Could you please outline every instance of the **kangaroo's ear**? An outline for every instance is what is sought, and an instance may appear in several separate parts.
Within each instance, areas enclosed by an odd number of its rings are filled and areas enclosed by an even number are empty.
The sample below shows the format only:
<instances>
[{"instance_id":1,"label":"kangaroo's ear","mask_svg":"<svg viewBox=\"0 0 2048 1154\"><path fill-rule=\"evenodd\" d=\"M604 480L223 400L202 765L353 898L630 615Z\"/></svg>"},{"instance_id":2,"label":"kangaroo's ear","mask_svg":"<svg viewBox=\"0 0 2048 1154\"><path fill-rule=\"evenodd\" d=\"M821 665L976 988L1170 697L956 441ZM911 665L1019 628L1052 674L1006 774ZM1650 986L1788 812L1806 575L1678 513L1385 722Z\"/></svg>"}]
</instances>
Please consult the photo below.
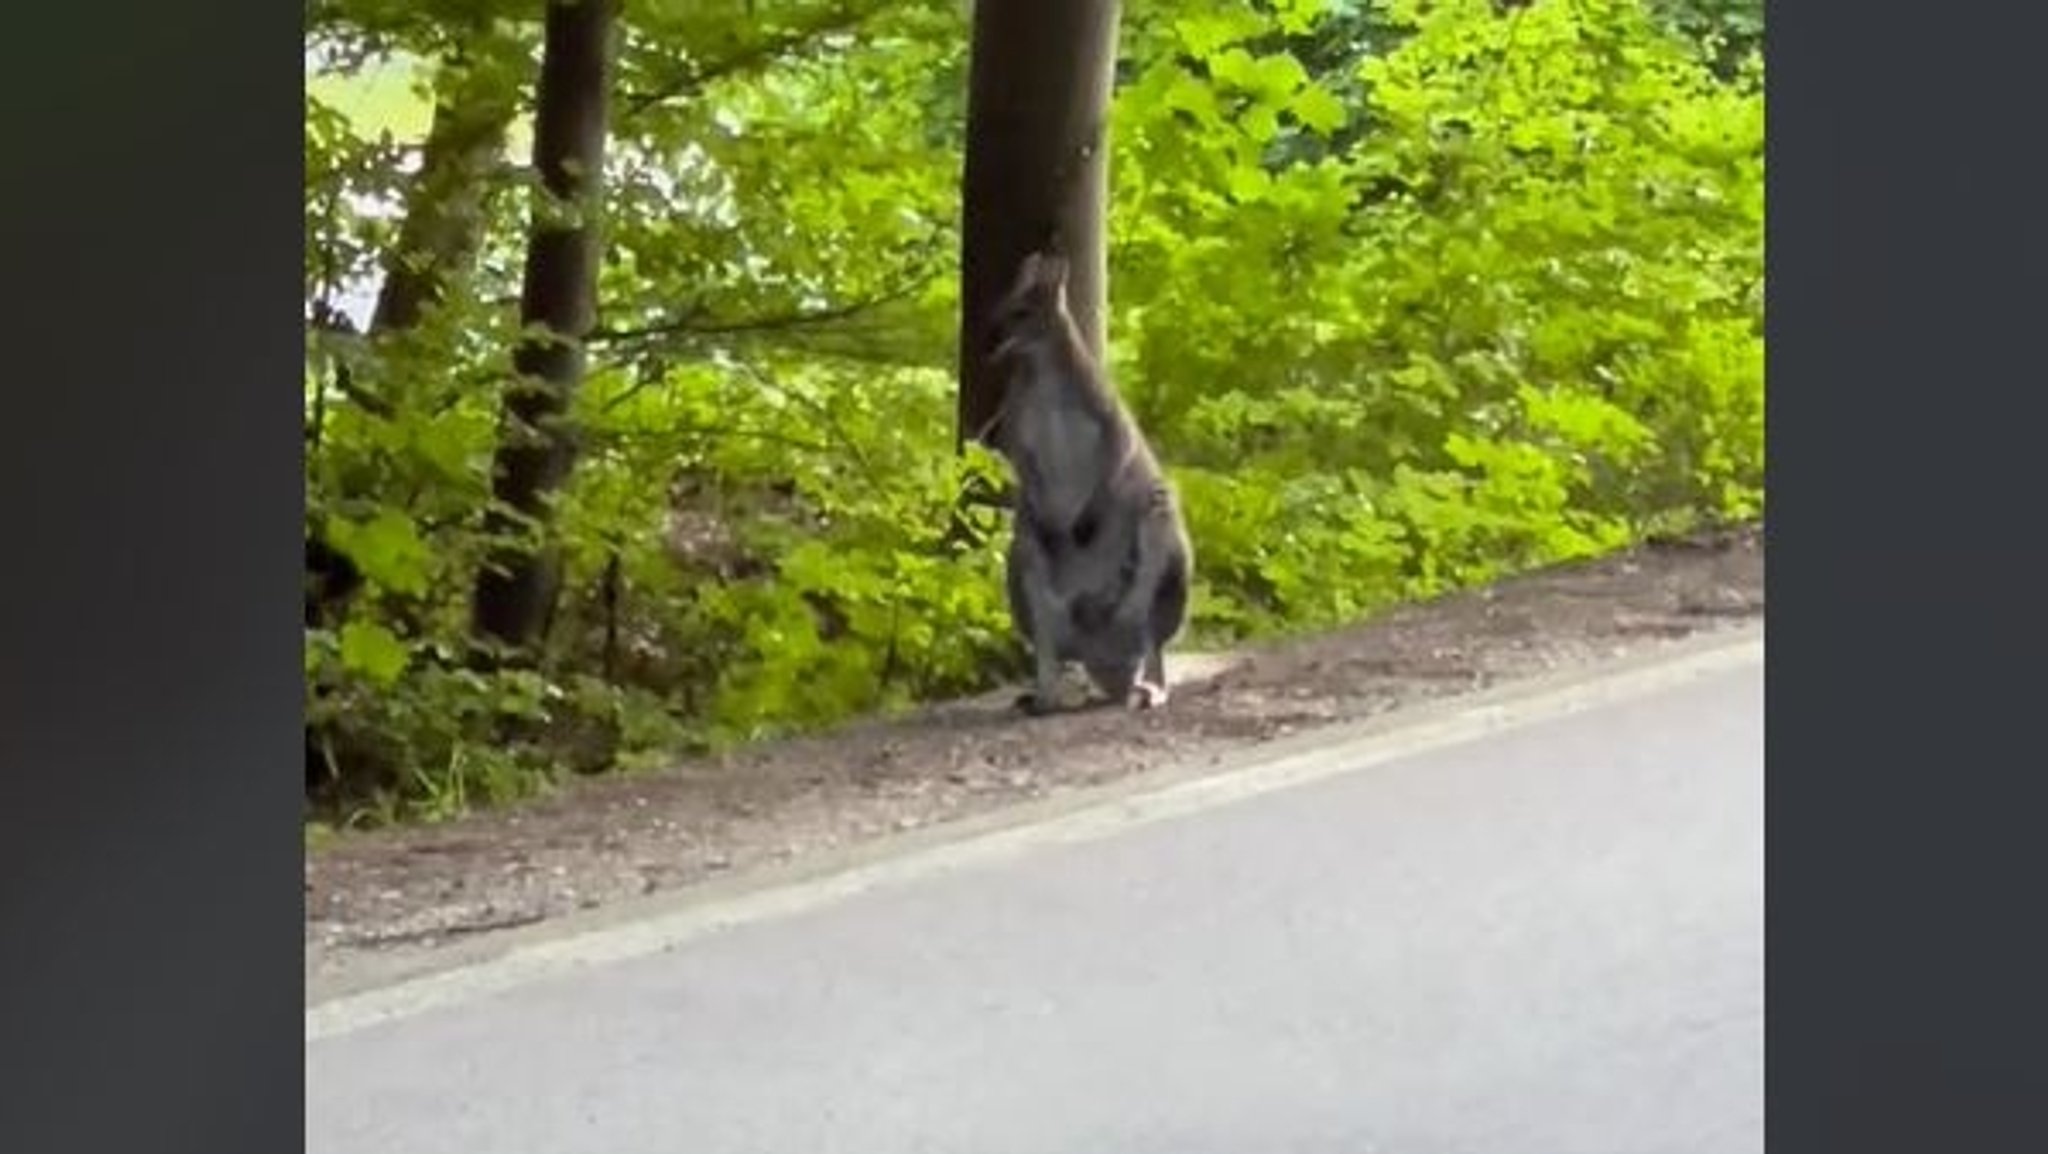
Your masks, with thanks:
<instances>
[{"instance_id":1,"label":"kangaroo's ear","mask_svg":"<svg viewBox=\"0 0 2048 1154\"><path fill-rule=\"evenodd\" d=\"M1040 285L1063 293L1066 289L1069 271L1069 262L1064 256L1052 253L1034 254L1032 259L1036 262L1034 280Z\"/></svg>"},{"instance_id":2,"label":"kangaroo's ear","mask_svg":"<svg viewBox=\"0 0 2048 1154\"><path fill-rule=\"evenodd\" d=\"M1041 255L1035 251L1026 255L1020 263L1008 294L1013 299L1026 296L1042 282L1041 264Z\"/></svg>"}]
</instances>

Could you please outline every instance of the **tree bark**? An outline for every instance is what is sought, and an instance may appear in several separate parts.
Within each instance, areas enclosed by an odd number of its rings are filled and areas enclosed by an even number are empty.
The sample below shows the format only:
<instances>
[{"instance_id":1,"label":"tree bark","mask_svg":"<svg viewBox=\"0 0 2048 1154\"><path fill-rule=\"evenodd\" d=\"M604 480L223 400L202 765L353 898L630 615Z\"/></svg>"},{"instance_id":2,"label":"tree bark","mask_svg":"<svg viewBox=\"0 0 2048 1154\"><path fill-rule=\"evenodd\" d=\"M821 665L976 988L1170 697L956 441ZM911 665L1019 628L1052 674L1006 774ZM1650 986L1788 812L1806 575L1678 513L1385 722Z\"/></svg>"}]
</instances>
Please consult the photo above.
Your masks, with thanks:
<instances>
[{"instance_id":1,"label":"tree bark","mask_svg":"<svg viewBox=\"0 0 2048 1154\"><path fill-rule=\"evenodd\" d=\"M618 0L555 0L546 10L543 57L537 95L533 160L546 194L535 210L523 274L521 316L527 334L515 352L493 471L493 506L486 515L485 530L494 542L476 583L472 626L479 639L519 649L535 643L542 633L560 582L556 550L528 535L529 526L547 524L549 500L567 480L575 460L575 442L565 420L585 367L584 339L593 325L600 244L596 220L606 139L613 35Z\"/></svg>"},{"instance_id":2,"label":"tree bark","mask_svg":"<svg viewBox=\"0 0 2048 1154\"><path fill-rule=\"evenodd\" d=\"M490 74L485 62L489 48L449 59L437 96L428 135L422 147L420 170L411 190L396 245L388 260L371 321L372 336L415 328L425 309L440 301L449 284L469 274L481 247L485 227L484 208L491 172L500 162L518 102L516 90Z\"/></svg>"},{"instance_id":3,"label":"tree bark","mask_svg":"<svg viewBox=\"0 0 2048 1154\"><path fill-rule=\"evenodd\" d=\"M1106 121L1114 81L1120 7L1118 0L979 0L974 6L963 196L963 230L957 443L986 438L1001 403L1000 381L988 372L986 319L1028 252L1054 246L1070 261L1069 304L1089 349L1100 360L1104 352L1107 287L1105 220L1107 202Z\"/></svg>"},{"instance_id":4,"label":"tree bark","mask_svg":"<svg viewBox=\"0 0 2048 1154\"><path fill-rule=\"evenodd\" d=\"M509 128L518 108L517 91L477 65L508 46L507 38L480 27L475 30L476 49L449 57L437 79L435 104L417 175L408 190L398 238L387 258L367 337L373 342L415 328L427 309L442 300L449 286L471 275L484 238L490 173L501 161ZM361 580L352 561L323 540L319 526L308 524L306 547L306 622L309 627L332 624ZM351 402L381 417L395 415L391 401L357 384L347 359L338 357L334 369L337 387ZM316 306L314 329L341 335L354 335L345 316ZM317 407L309 431L309 452L317 451L324 428L324 411Z\"/></svg>"}]
</instances>

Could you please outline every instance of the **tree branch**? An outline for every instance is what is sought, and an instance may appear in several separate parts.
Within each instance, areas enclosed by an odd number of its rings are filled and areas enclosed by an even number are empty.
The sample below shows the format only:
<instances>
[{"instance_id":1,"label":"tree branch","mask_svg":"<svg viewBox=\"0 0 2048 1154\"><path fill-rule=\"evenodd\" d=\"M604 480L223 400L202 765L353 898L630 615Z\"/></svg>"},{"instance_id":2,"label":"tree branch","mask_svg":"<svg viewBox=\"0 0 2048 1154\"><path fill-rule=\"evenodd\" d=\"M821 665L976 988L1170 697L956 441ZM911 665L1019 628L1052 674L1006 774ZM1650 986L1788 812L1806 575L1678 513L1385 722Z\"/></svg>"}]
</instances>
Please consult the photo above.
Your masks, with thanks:
<instances>
[{"instance_id":1,"label":"tree branch","mask_svg":"<svg viewBox=\"0 0 2048 1154\"><path fill-rule=\"evenodd\" d=\"M900 285L873 296L832 307L722 320L708 318L702 304L689 306L680 316L647 325L594 331L585 341L591 345L620 345L684 336L726 336L773 331L812 328L846 321L867 312L904 299L927 287L937 277L935 272L923 272Z\"/></svg>"},{"instance_id":2,"label":"tree branch","mask_svg":"<svg viewBox=\"0 0 2048 1154\"><path fill-rule=\"evenodd\" d=\"M340 346L333 351L333 371L329 383L346 399L360 408L380 418L389 419L394 416L394 407L383 398L367 391L355 382L353 370L348 358L351 351L347 346L359 345L363 338L349 318L324 299L315 299L308 327L319 337L324 337Z\"/></svg>"},{"instance_id":3,"label":"tree branch","mask_svg":"<svg viewBox=\"0 0 2048 1154\"><path fill-rule=\"evenodd\" d=\"M768 66L784 58L796 55L825 38L852 30L894 4L897 0L873 0L859 4L841 3L809 24L737 48L731 55L686 67L653 89L623 96L621 114L633 117L663 103L697 94L713 82Z\"/></svg>"}]
</instances>

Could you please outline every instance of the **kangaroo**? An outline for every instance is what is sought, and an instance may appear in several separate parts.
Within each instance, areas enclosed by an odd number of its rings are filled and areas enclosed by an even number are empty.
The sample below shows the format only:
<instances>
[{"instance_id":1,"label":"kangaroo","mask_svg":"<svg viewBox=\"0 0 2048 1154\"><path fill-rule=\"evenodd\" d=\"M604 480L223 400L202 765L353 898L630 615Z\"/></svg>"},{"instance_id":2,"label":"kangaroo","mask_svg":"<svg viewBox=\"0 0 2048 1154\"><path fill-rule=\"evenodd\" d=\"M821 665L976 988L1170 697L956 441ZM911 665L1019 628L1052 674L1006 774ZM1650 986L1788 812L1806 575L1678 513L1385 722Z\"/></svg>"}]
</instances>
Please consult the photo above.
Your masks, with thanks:
<instances>
[{"instance_id":1,"label":"kangaroo","mask_svg":"<svg viewBox=\"0 0 2048 1154\"><path fill-rule=\"evenodd\" d=\"M1136 709L1160 707L1168 700L1163 649L1183 628L1192 576L1192 549L1174 492L1138 427L1087 350L1066 304L1067 261L1057 255L1032 253L995 311L992 360L1003 366L1005 390L991 439L1016 474L1017 490L1005 584L1014 625L1034 652L1034 688L1018 698L1017 707L1034 716L1059 709L1058 672L1066 662L1079 662L1099 691Z\"/></svg>"}]
</instances>

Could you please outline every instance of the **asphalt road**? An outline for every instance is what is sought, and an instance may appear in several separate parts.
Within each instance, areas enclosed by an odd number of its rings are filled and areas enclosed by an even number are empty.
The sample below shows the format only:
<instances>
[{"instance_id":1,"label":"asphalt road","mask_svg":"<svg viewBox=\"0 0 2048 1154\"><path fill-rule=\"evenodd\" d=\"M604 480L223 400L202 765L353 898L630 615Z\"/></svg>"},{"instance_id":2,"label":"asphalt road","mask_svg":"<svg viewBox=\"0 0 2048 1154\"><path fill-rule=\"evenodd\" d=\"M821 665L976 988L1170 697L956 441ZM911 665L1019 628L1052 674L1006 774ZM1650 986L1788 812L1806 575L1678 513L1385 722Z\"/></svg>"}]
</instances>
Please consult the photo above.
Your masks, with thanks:
<instances>
[{"instance_id":1,"label":"asphalt road","mask_svg":"<svg viewBox=\"0 0 2048 1154\"><path fill-rule=\"evenodd\" d=\"M1373 1154L1743 1154L1763 1146L1763 698L1761 661L1746 658L1632 697L1211 804L1086 839L1060 839L963 868L934 871L644 952L308 1040L308 1150L320 1154L917 1154L925 1151L988 1154Z\"/></svg>"}]
</instances>

